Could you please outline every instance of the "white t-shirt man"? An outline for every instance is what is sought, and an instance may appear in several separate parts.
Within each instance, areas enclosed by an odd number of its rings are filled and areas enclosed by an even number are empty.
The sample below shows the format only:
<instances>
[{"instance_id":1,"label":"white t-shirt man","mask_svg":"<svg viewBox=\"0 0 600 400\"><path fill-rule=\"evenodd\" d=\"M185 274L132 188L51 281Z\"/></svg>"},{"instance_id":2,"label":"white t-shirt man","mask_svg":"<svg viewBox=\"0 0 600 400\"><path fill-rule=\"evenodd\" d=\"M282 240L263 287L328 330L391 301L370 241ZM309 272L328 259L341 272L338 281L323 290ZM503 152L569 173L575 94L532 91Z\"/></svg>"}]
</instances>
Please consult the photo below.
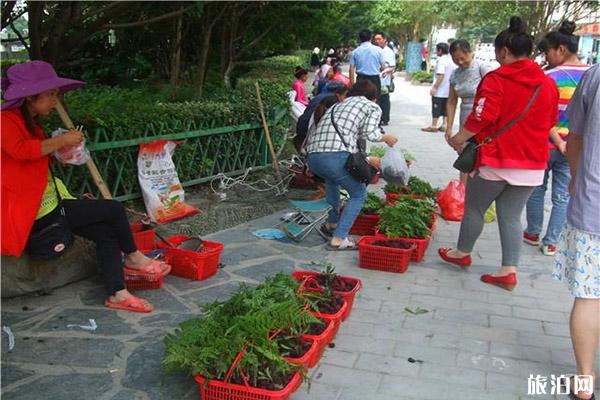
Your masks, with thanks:
<instances>
[{"instance_id":1,"label":"white t-shirt man","mask_svg":"<svg viewBox=\"0 0 600 400\"><path fill-rule=\"evenodd\" d=\"M449 98L450 77L452 73L457 67L452 60L451 56L449 54L445 54L439 58L436 63L434 81L436 80L438 74L442 74L444 75L441 83L437 89L434 97L443 98Z\"/></svg>"},{"instance_id":2,"label":"white t-shirt man","mask_svg":"<svg viewBox=\"0 0 600 400\"><path fill-rule=\"evenodd\" d=\"M395 68L396 64L396 58L394 52L391 48L386 45L383 49L384 56L384 60L386 68ZM381 86L391 86L392 76L391 71L387 71L386 76L381 78Z\"/></svg>"}]
</instances>

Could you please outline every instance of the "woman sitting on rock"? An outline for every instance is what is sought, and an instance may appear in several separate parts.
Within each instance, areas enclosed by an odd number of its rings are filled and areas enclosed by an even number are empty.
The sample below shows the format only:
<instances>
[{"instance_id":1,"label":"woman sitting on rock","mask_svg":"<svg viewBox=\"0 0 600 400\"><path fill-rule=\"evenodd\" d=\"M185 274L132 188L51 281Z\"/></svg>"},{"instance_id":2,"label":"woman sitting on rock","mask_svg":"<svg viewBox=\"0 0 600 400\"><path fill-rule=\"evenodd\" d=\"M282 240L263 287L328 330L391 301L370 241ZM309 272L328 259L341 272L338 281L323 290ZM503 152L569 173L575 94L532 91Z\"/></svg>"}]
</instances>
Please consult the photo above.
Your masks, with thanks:
<instances>
[{"instance_id":1,"label":"woman sitting on rock","mask_svg":"<svg viewBox=\"0 0 600 400\"><path fill-rule=\"evenodd\" d=\"M19 257L31 244L30 237L53 225L64 216L68 228L75 234L95 242L98 260L108 294L105 307L143 313L151 312L154 308L150 303L133 295L125 288L124 269L129 273L159 273L166 274L171 270L169 265L147 258L136 247L123 206L116 200L76 200L67 191L60 179L54 177L49 167L51 153L83 142L83 134L79 131L70 131L52 138L47 138L38 122L38 118L49 115L57 105L59 94L83 86L84 82L58 77L51 64L41 61L33 61L15 65L8 69L7 78L2 80L4 100L1 107L1 210L1 254ZM60 253L63 249L54 247L54 251ZM126 254L124 267L121 254Z\"/></svg>"}]
</instances>

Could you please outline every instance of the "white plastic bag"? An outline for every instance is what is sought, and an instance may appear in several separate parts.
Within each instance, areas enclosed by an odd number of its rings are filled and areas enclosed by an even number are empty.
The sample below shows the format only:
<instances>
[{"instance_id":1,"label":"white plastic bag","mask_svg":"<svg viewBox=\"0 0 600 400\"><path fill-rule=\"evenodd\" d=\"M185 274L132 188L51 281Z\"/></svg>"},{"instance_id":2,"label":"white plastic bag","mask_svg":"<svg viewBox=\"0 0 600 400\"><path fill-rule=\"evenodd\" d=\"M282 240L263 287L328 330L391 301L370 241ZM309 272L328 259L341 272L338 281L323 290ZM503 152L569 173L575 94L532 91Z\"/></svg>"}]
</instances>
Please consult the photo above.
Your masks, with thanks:
<instances>
[{"instance_id":1,"label":"white plastic bag","mask_svg":"<svg viewBox=\"0 0 600 400\"><path fill-rule=\"evenodd\" d=\"M141 144L138 156L138 178L148 214L153 222L165 223L197 213L198 209L185 203L184 191L178 177L175 165L172 160L172 155L177 144L173 141L161 140L145 144Z\"/></svg>"},{"instance_id":2,"label":"white plastic bag","mask_svg":"<svg viewBox=\"0 0 600 400\"><path fill-rule=\"evenodd\" d=\"M57 150L53 153L54 157L61 163L65 164L78 165L82 165L86 163L91 157L89 151L85 146L85 138L81 143L71 146L65 146ZM53 132L52 131L51 137L57 137L69 131L59 128Z\"/></svg>"},{"instance_id":3,"label":"white plastic bag","mask_svg":"<svg viewBox=\"0 0 600 400\"><path fill-rule=\"evenodd\" d=\"M381 161L381 177L389 183L403 185L407 184L410 176L410 172L405 159L401 151L400 151L394 147L387 150Z\"/></svg>"}]
</instances>

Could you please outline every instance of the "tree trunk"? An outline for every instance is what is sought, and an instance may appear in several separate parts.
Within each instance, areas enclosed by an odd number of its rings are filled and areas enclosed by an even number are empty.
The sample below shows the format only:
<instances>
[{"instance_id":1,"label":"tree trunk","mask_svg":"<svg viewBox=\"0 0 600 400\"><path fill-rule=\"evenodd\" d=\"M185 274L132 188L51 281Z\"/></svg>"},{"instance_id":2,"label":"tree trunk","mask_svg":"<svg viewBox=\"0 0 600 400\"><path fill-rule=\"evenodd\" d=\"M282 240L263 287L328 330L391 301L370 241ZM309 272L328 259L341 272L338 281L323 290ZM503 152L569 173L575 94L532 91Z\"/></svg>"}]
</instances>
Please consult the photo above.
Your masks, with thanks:
<instances>
[{"instance_id":1,"label":"tree trunk","mask_svg":"<svg viewBox=\"0 0 600 400\"><path fill-rule=\"evenodd\" d=\"M201 34L202 40L199 52L199 60L196 79L197 83L197 93L199 97L202 97L204 84L205 82L207 68L208 58L210 47L210 41L212 34L212 27L209 27L202 30Z\"/></svg>"},{"instance_id":2,"label":"tree trunk","mask_svg":"<svg viewBox=\"0 0 600 400\"><path fill-rule=\"evenodd\" d=\"M28 23L30 47L29 52L29 56L31 60L42 60L42 35L41 28L44 3L42 2L30 2L28 4Z\"/></svg>"},{"instance_id":3,"label":"tree trunk","mask_svg":"<svg viewBox=\"0 0 600 400\"><path fill-rule=\"evenodd\" d=\"M221 64L222 68L222 78L225 88L232 89L232 75L235 59L235 51L234 47L237 30L238 17L234 14L229 29L224 29L222 56Z\"/></svg>"},{"instance_id":4,"label":"tree trunk","mask_svg":"<svg viewBox=\"0 0 600 400\"><path fill-rule=\"evenodd\" d=\"M415 42L419 42L419 37L420 21L416 21L413 27L412 37L412 41Z\"/></svg>"},{"instance_id":5,"label":"tree trunk","mask_svg":"<svg viewBox=\"0 0 600 400\"><path fill-rule=\"evenodd\" d=\"M170 84L174 86L178 86L179 82L181 67L181 49L183 29L183 14L176 18L175 27L176 32L171 61Z\"/></svg>"}]
</instances>

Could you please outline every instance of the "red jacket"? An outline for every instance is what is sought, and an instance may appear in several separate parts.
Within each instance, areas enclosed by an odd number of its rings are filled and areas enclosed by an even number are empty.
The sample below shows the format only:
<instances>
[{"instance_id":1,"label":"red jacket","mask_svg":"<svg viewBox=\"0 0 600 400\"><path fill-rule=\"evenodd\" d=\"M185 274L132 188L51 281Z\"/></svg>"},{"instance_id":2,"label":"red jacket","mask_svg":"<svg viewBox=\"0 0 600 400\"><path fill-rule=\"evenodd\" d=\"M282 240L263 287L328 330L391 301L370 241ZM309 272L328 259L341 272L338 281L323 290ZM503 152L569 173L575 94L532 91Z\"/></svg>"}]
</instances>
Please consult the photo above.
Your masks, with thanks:
<instances>
[{"instance_id":1,"label":"red jacket","mask_svg":"<svg viewBox=\"0 0 600 400\"><path fill-rule=\"evenodd\" d=\"M537 97L524 117L513 126L488 144L482 145L477 166L488 166L498 168L547 169L548 150L547 146L550 129L558 123L558 89L552 78L548 77L536 63L528 59L502 66L488 73L481 82L475 97L473 109L463 126L468 130L476 133L475 139L480 143L510 122L523 111L538 85L542 85Z\"/></svg>"},{"instance_id":2,"label":"red jacket","mask_svg":"<svg viewBox=\"0 0 600 400\"><path fill-rule=\"evenodd\" d=\"M29 133L19 108L0 112L1 120L1 188L0 193L1 215L1 255L21 256L41 204L41 201L47 182L49 156L43 156L41 142L46 138L41 128L37 127L35 136Z\"/></svg>"}]
</instances>

